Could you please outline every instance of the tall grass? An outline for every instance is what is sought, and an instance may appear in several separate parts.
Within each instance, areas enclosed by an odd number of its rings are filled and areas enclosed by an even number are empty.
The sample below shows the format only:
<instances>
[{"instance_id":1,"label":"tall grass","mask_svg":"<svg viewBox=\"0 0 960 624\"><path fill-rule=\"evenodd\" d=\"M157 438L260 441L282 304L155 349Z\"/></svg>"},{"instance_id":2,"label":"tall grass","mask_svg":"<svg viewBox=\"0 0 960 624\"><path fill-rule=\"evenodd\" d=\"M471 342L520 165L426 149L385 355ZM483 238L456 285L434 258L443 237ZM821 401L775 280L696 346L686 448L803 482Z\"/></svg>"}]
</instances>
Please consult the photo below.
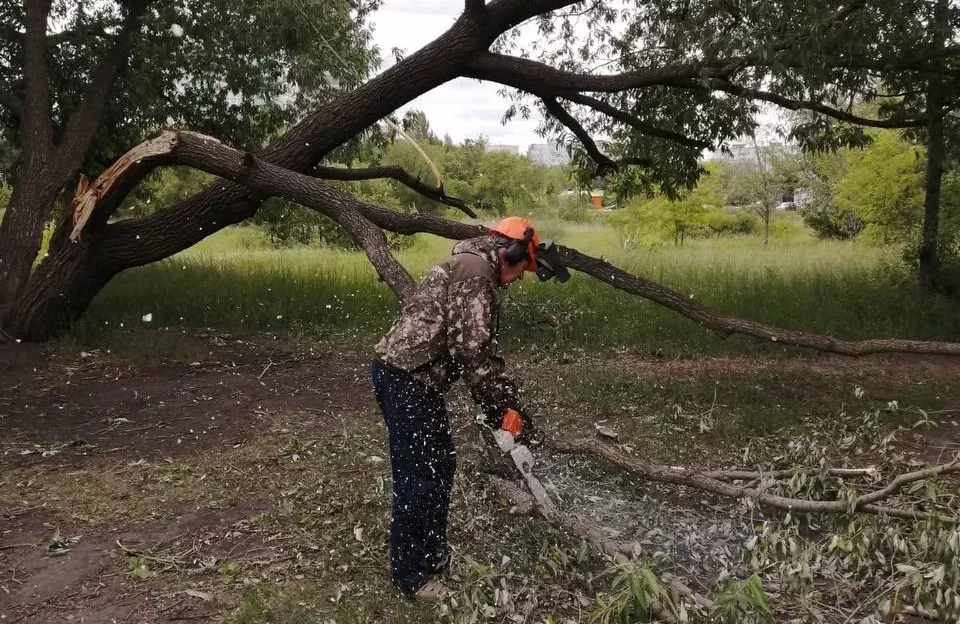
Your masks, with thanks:
<instances>
[{"instance_id":1,"label":"tall grass","mask_svg":"<svg viewBox=\"0 0 960 624\"><path fill-rule=\"evenodd\" d=\"M818 241L805 236L777 239L765 250L756 237L690 241L682 247L667 245L627 250L620 247L616 234L600 222L573 224L553 222L542 228L563 243L608 259L630 271L680 291L716 311L786 328L827 333L843 338L896 337L960 340L960 301L921 294L883 250L850 243ZM269 331L351 336L366 345L387 328L396 312L396 300L361 253L326 248L268 249L255 229L231 228L168 260L124 273L107 285L75 330L75 336L94 338L106 328L154 326L173 327L212 327L235 332ZM505 345L512 348L603 349L619 346L675 352L708 352L778 348L738 338L723 341L692 322L643 298L629 295L577 273L567 284L541 283L531 276L508 290L502 322ZM413 247L398 254L404 265L417 277L448 254L453 242L420 234ZM560 321L556 329L543 321L551 314Z\"/></svg>"}]
</instances>

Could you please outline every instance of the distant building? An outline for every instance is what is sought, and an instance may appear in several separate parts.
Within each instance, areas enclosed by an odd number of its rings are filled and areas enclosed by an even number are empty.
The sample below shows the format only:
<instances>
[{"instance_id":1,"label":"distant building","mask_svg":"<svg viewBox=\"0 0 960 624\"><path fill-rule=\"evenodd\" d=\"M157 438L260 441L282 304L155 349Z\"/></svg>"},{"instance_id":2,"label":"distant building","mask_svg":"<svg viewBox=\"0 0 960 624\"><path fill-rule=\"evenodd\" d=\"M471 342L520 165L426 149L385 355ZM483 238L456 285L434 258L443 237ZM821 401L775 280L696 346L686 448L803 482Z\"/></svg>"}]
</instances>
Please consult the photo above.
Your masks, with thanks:
<instances>
[{"instance_id":1,"label":"distant building","mask_svg":"<svg viewBox=\"0 0 960 624\"><path fill-rule=\"evenodd\" d=\"M603 208L603 204L604 192L602 189L594 189L589 192L590 202L594 207L595 209L600 210Z\"/></svg>"},{"instance_id":2,"label":"distant building","mask_svg":"<svg viewBox=\"0 0 960 624\"><path fill-rule=\"evenodd\" d=\"M766 163L771 155L783 156L792 155L799 152L796 146L777 141L771 141L755 145L751 140L746 142L733 142L726 145L730 153L712 152L707 156L707 160L725 160L739 162L757 163L757 151L759 151L761 160Z\"/></svg>"},{"instance_id":3,"label":"distant building","mask_svg":"<svg viewBox=\"0 0 960 624\"><path fill-rule=\"evenodd\" d=\"M543 166L562 166L569 162L569 155L556 144L542 143L529 145L527 152L527 157L536 164Z\"/></svg>"},{"instance_id":4,"label":"distant building","mask_svg":"<svg viewBox=\"0 0 960 624\"><path fill-rule=\"evenodd\" d=\"M519 155L519 146L515 145L499 144L488 144L486 148L486 152L504 152Z\"/></svg>"}]
</instances>

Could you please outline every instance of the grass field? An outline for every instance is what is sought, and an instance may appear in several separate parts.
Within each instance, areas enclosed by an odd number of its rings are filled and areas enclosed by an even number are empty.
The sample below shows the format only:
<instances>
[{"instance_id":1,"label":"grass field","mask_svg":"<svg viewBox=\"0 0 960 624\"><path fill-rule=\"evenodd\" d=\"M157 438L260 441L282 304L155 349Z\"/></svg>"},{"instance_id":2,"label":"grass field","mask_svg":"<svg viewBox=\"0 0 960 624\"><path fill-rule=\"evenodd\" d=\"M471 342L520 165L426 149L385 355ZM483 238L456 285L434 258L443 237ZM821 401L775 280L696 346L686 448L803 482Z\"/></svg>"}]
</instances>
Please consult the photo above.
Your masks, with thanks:
<instances>
[{"instance_id":1,"label":"grass field","mask_svg":"<svg viewBox=\"0 0 960 624\"><path fill-rule=\"evenodd\" d=\"M614 230L597 221L586 224L544 222L542 229L559 242L608 259L630 271L680 291L719 312L788 328L826 333L845 338L890 337L960 340L960 305L956 300L920 294L898 262L896 251L845 242L817 240L790 227L765 250L757 236L690 241L681 248L669 244L623 250ZM101 342L116 327L213 327L232 332L271 332L321 338L333 335L369 342L387 328L396 310L396 300L361 253L321 247L271 249L257 229L241 226L222 231L189 250L163 262L127 272L111 281L67 340ZM781 349L736 337L724 341L670 310L577 274L566 284L540 284L532 276L508 291L502 323L506 348L527 347L552 351L572 349L600 350L616 346L675 354ZM420 234L412 247L399 253L400 259L416 277L449 252L453 242ZM555 315L562 323L556 330L543 322L547 315ZM787 221L795 215L777 215Z\"/></svg>"}]
</instances>

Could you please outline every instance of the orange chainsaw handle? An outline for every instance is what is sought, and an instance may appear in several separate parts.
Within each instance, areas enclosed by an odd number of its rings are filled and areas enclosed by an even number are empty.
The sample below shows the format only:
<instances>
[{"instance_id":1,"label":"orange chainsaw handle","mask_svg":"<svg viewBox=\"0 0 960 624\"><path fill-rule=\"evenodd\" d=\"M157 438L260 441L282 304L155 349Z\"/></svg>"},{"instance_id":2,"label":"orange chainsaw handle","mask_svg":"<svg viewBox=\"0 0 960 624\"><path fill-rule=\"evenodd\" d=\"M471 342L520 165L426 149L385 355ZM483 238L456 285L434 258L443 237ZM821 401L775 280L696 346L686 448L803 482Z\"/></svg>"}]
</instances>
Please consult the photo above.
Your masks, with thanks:
<instances>
[{"instance_id":1,"label":"orange chainsaw handle","mask_svg":"<svg viewBox=\"0 0 960 624\"><path fill-rule=\"evenodd\" d=\"M501 429L509 432L515 437L519 434L523 427L523 420L519 412L509 407L504 414L501 425Z\"/></svg>"}]
</instances>

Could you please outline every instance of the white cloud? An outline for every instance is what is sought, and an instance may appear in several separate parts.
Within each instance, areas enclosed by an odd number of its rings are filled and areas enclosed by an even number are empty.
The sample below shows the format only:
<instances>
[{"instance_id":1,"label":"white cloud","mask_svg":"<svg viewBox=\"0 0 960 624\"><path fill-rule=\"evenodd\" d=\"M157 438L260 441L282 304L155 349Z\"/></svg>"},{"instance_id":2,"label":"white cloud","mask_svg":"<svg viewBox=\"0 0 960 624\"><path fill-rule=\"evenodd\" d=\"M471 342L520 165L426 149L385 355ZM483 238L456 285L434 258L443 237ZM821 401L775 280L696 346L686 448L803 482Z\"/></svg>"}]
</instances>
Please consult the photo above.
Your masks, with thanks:
<instances>
[{"instance_id":1,"label":"white cloud","mask_svg":"<svg viewBox=\"0 0 960 624\"><path fill-rule=\"evenodd\" d=\"M464 7L464 2L460 1L446 0L385 0L379 12L390 11L411 14L446 15L457 17L461 13Z\"/></svg>"},{"instance_id":2,"label":"white cloud","mask_svg":"<svg viewBox=\"0 0 960 624\"><path fill-rule=\"evenodd\" d=\"M461 78L442 85L397 110L400 116L409 109L420 109L424 111L434 130L440 137L448 133L453 140L458 142L481 135L487 136L490 142L517 145L523 153L529 144L544 142L535 132L540 116L526 120L516 117L505 125L500 125L500 119L509 106L508 100L497 94L502 85ZM374 28L374 41L381 49L385 69L394 63L390 50L395 47L403 49L406 55L412 54L436 38L451 27L463 9L463 0L385 0L382 7L373 15Z\"/></svg>"}]
</instances>

